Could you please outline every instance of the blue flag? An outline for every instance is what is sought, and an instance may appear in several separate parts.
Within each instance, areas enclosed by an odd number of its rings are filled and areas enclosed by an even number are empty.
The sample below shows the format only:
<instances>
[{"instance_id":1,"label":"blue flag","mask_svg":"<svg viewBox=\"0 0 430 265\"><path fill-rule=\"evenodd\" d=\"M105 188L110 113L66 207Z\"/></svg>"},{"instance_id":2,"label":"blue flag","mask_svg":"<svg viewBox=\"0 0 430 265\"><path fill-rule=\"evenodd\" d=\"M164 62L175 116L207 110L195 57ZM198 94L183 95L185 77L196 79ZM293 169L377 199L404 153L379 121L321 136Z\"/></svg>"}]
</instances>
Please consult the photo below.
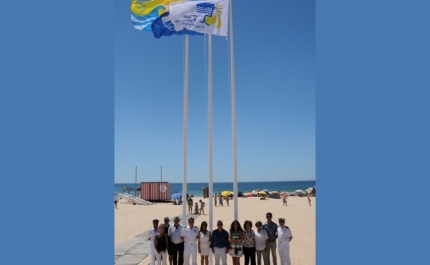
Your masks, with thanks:
<instances>
[{"instance_id":1,"label":"blue flag","mask_svg":"<svg viewBox=\"0 0 430 265\"><path fill-rule=\"evenodd\" d=\"M169 12L166 12L152 22L151 27L155 38L159 38L162 36L171 36L172 34L179 35L187 34L190 35L198 35L203 36L204 34L196 32L191 30L185 29L178 31L176 31L174 26L170 19Z\"/></svg>"}]
</instances>

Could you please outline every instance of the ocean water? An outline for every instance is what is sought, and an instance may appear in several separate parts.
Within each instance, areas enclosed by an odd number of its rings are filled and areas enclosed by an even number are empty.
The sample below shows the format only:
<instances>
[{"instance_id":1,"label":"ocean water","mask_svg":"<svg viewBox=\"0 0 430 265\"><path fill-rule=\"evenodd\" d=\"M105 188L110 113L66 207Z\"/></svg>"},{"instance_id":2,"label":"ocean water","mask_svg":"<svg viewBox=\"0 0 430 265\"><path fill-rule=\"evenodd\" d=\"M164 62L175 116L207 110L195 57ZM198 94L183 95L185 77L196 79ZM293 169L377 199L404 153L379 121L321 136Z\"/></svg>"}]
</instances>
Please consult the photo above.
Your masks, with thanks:
<instances>
[{"instance_id":1,"label":"ocean water","mask_svg":"<svg viewBox=\"0 0 430 265\"><path fill-rule=\"evenodd\" d=\"M260 190L266 189L270 191L287 191L292 192L298 189L304 190L310 187L316 186L316 181L267 181L265 182L238 182L238 190L244 193L257 189ZM207 182L200 183L187 183L187 190L188 194L196 196L203 196L203 192L202 187L207 187L209 186ZM218 182L213 184L213 193L219 193L225 190L233 191L233 182ZM134 189L136 184L132 183L115 183L115 192L119 192L122 193L123 191L122 187L128 187ZM182 192L182 183L170 183L171 187L172 194L179 192ZM130 194L134 195L134 190L130 190ZM140 183L137 183L137 188L140 188Z\"/></svg>"}]
</instances>

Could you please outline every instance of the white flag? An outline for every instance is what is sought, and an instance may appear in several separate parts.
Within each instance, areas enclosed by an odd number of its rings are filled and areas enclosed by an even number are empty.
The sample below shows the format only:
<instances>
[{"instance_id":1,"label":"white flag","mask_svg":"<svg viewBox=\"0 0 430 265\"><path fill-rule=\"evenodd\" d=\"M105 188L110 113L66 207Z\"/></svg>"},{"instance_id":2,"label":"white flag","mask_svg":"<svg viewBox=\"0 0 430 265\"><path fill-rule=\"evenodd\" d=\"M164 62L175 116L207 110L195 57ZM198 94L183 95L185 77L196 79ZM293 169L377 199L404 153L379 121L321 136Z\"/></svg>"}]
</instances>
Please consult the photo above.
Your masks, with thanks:
<instances>
[{"instance_id":1,"label":"white flag","mask_svg":"<svg viewBox=\"0 0 430 265\"><path fill-rule=\"evenodd\" d=\"M229 0L209 0L205 1L191 1L171 3L170 6L170 17L176 31L179 31L185 28L197 32L218 35L227 36L228 28L228 14Z\"/></svg>"}]
</instances>

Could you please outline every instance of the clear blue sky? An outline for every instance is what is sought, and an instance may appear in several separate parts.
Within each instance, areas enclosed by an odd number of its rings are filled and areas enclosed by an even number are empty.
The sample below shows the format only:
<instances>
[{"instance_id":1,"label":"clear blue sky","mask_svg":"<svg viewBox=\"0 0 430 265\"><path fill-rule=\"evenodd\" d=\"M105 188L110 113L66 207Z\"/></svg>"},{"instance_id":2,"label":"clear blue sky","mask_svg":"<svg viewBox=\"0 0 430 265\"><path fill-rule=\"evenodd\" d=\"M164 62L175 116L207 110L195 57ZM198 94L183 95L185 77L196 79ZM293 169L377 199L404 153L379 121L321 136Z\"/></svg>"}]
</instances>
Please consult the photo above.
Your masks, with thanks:
<instances>
[{"instance_id":1,"label":"clear blue sky","mask_svg":"<svg viewBox=\"0 0 430 265\"><path fill-rule=\"evenodd\" d=\"M233 7L237 126L237 156L239 181L264 181L315 180L315 0L296 0L292 1L274 0L256 7L257 1L242 1L234 0ZM163 166L163 180L171 182L181 182L183 169L183 88L184 36L172 36L155 39L151 32L135 30L130 21L130 1L115 0L115 183L134 182L135 166L138 166L138 181L158 181L160 177L160 166ZM205 48L208 38L190 35L189 82L188 152L188 182L206 182L208 178L207 82ZM215 182L230 182L233 176L232 161L231 112L230 81L228 51L229 40L225 37L213 36L213 176Z\"/></svg>"}]
</instances>

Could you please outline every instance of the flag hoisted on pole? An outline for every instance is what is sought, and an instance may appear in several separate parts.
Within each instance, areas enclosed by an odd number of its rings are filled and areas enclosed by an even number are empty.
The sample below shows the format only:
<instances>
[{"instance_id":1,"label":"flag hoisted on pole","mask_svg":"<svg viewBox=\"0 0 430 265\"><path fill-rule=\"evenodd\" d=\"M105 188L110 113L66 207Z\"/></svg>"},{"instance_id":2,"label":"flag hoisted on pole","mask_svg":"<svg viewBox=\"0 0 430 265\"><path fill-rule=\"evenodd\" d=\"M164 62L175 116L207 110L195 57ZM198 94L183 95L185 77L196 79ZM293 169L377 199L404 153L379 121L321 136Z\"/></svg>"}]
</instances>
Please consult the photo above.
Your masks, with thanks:
<instances>
[{"instance_id":1,"label":"flag hoisted on pole","mask_svg":"<svg viewBox=\"0 0 430 265\"><path fill-rule=\"evenodd\" d=\"M170 16L171 20L174 25L175 30L179 31L185 29L191 30L197 32L223 36L227 36L228 28L228 18L229 0L207 0L205 1L196 1L176 2L172 2L169 8L170 10Z\"/></svg>"},{"instance_id":2,"label":"flag hoisted on pole","mask_svg":"<svg viewBox=\"0 0 430 265\"><path fill-rule=\"evenodd\" d=\"M190 35L202 35L205 33L224 36L227 36L228 28L227 24L228 18L228 8L229 0L186 1L178 0L150 0L146 1L138 0L133 0L130 7L132 24L136 29L153 32L155 38L159 38L162 36L181 35L185 34Z\"/></svg>"},{"instance_id":3,"label":"flag hoisted on pole","mask_svg":"<svg viewBox=\"0 0 430 265\"><path fill-rule=\"evenodd\" d=\"M188 50L189 42L188 35L199 35L208 34L208 128L208 140L209 150L208 154L209 166L209 229L213 231L213 187L212 144L212 40L211 35L229 36L230 44L231 91L232 121L233 159L233 189L235 198L234 201L234 218L238 220L238 200L236 150L236 118L235 95L234 63L233 40L232 11L232 0L208 0L204 1L198 0L131 0L131 16L132 24L136 29L146 31L152 31L155 38L159 38L162 36L181 35L185 35L184 60L184 89L183 134L183 189L182 222L185 226L187 222L186 218L187 204L186 198L187 192L187 138L188 116ZM210 262L212 265L212 258Z\"/></svg>"}]
</instances>

